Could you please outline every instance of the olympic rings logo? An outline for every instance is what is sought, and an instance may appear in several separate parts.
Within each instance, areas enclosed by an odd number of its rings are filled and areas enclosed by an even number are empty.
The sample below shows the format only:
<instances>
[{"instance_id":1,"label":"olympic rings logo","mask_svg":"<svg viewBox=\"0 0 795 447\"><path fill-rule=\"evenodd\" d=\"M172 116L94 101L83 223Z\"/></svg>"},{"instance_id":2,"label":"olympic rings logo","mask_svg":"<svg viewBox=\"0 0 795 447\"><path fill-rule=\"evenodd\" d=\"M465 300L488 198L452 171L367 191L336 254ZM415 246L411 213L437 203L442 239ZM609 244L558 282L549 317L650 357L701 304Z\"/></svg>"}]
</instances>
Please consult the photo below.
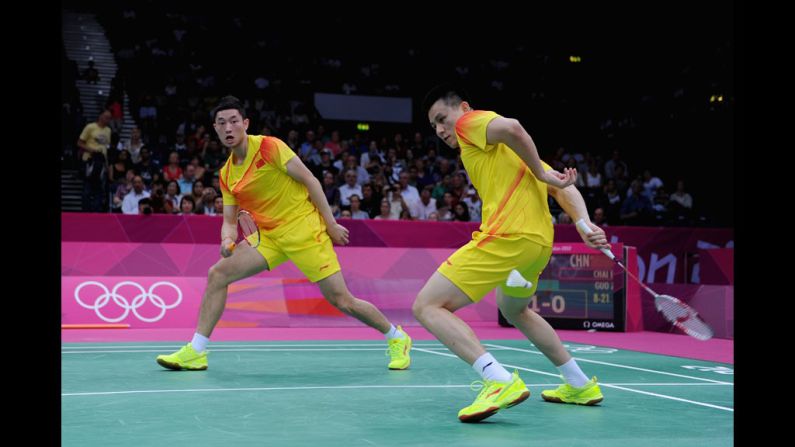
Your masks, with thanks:
<instances>
[{"instance_id":1,"label":"olympic rings logo","mask_svg":"<svg viewBox=\"0 0 795 447\"><path fill-rule=\"evenodd\" d=\"M173 283L166 281L157 282L151 285L147 291L140 284L130 281L123 281L119 283L110 290L102 283L95 281L86 281L77 286L74 292L74 296L78 304L87 309L94 310L97 316L108 323L115 323L124 320L132 312L139 320L149 323L159 321L165 315L166 311L179 305L182 299L182 291ZM81 301L80 294L81 290L87 286L94 286L99 288L103 293L94 299L93 306ZM169 286L177 292L177 300L172 304L166 305L163 299L153 291L161 286ZM124 311L120 316L113 318L107 317L100 312L111 300ZM151 318L142 316L137 309L144 305L147 300L160 309L159 314ZM123 286L131 286L136 288L141 292L130 301L116 292Z\"/></svg>"}]
</instances>

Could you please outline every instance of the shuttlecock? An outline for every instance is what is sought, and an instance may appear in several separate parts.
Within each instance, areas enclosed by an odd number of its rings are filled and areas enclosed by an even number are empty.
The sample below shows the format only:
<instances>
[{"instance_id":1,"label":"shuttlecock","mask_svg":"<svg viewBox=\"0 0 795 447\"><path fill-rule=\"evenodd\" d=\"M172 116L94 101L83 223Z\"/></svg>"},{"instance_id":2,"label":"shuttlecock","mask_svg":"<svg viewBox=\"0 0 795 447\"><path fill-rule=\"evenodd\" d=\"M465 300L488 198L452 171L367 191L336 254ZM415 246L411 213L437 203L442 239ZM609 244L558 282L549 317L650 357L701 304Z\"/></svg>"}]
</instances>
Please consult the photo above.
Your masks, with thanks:
<instances>
[{"instance_id":1,"label":"shuttlecock","mask_svg":"<svg viewBox=\"0 0 795 447\"><path fill-rule=\"evenodd\" d=\"M506 286L513 287L532 288L532 283L526 280L518 271L514 269L510 273L506 282Z\"/></svg>"}]
</instances>

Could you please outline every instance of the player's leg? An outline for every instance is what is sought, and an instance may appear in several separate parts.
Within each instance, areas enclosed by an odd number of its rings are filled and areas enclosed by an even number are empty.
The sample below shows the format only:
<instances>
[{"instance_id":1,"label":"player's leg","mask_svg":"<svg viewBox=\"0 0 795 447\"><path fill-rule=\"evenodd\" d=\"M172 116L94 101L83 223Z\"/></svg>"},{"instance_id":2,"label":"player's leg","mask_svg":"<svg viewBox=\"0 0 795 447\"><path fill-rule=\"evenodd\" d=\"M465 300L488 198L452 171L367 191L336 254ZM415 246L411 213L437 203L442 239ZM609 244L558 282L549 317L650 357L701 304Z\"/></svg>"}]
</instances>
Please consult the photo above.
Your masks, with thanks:
<instances>
[{"instance_id":1,"label":"player's leg","mask_svg":"<svg viewBox=\"0 0 795 447\"><path fill-rule=\"evenodd\" d=\"M202 300L197 332L206 337L210 337L224 310L227 297L227 289L230 284L241 279L249 277L268 269L268 262L262 254L247 244L239 244L230 257L221 259L209 269L207 285Z\"/></svg>"},{"instance_id":2,"label":"player's leg","mask_svg":"<svg viewBox=\"0 0 795 447\"><path fill-rule=\"evenodd\" d=\"M545 401L560 403L570 403L584 405L595 405L603 400L603 396L597 382L596 376L589 380L582 371L576 361L565 348L557 334L548 322L528 307L529 298L510 297L503 290L497 289L497 301L501 312L506 319L523 333L558 369L565 382L556 389L542 391L542 397ZM533 284L537 284L537 280L529 279Z\"/></svg>"},{"instance_id":3,"label":"player's leg","mask_svg":"<svg viewBox=\"0 0 795 447\"><path fill-rule=\"evenodd\" d=\"M280 260L279 253L268 239L264 239L256 250L247 244L239 244L230 257L221 259L209 269L207 284L202 300L197 329L191 341L176 352L166 355L159 355L156 359L161 366L174 370L206 370L208 365L206 348L213 330L223 313L227 297L227 286L233 282L253 275L269 268L269 262L265 259L271 259L271 263L278 264Z\"/></svg>"},{"instance_id":4,"label":"player's leg","mask_svg":"<svg viewBox=\"0 0 795 447\"><path fill-rule=\"evenodd\" d=\"M279 246L308 279L317 284L326 300L342 312L381 332L387 340L391 359L389 369L406 370L410 364L411 339L400 326L396 327L372 303L356 298L348 289L341 272L341 267L322 218L319 214L315 213L305 217L304 224L280 238L278 242Z\"/></svg>"},{"instance_id":5,"label":"player's leg","mask_svg":"<svg viewBox=\"0 0 795 447\"><path fill-rule=\"evenodd\" d=\"M571 355L566 351L557 334L548 322L528 307L531 298L536 292L541 273L548 263L552 252L551 248L532 243L528 241L523 243L523 251L529 255L525 264L517 269L534 285L531 289L516 287L509 287L503 283L496 289L497 303L503 316L526 336L556 367L565 363L571 359Z\"/></svg>"},{"instance_id":6,"label":"player's leg","mask_svg":"<svg viewBox=\"0 0 795 447\"><path fill-rule=\"evenodd\" d=\"M337 267L337 271L316 282L326 300L342 312L381 332L387 339L390 361L387 368L394 370L405 370L411 365L410 353L412 341L406 332L399 326L395 327L373 303L354 297L347 287L341 272ZM333 250L329 243L328 249Z\"/></svg>"},{"instance_id":7,"label":"player's leg","mask_svg":"<svg viewBox=\"0 0 795 447\"><path fill-rule=\"evenodd\" d=\"M342 312L357 319L363 323L379 331L383 334L387 333L390 329L392 325L383 314L371 303L357 298L352 295L348 289L342 275L341 271L338 271L317 282L321 292L328 302Z\"/></svg>"},{"instance_id":8,"label":"player's leg","mask_svg":"<svg viewBox=\"0 0 795 447\"><path fill-rule=\"evenodd\" d=\"M341 268L330 238L322 224L320 216L311 215L306 218L304 226L293 231L279 239L279 245L285 252L288 257L306 276L311 281L317 284L326 300L342 312L353 317L384 334L388 332L392 326L383 314L371 303L355 298L348 289L341 273Z\"/></svg>"},{"instance_id":9,"label":"player's leg","mask_svg":"<svg viewBox=\"0 0 795 447\"><path fill-rule=\"evenodd\" d=\"M499 287L496 293L498 306L503 316L520 331L557 367L569 361L572 357L565 348L557 334L550 324L539 315L528 307L530 298L525 298L508 296ZM535 281L530 280L535 285Z\"/></svg>"},{"instance_id":10,"label":"player's leg","mask_svg":"<svg viewBox=\"0 0 795 447\"><path fill-rule=\"evenodd\" d=\"M536 291L541 272L548 262L551 254L551 248L536 246L527 246L526 251L533 253L534 259L519 272L533 284L532 289L508 287L503 284L497 290L497 304L504 317L527 337L559 370L566 383L555 390L546 390L542 392L542 398L548 401L592 405L601 401L603 397L594 377L590 381L582 371L576 361L564 347L557 333L545 319L529 308L530 298Z\"/></svg>"},{"instance_id":11,"label":"player's leg","mask_svg":"<svg viewBox=\"0 0 795 447\"><path fill-rule=\"evenodd\" d=\"M468 324L452 313L459 309L473 303L470 297L437 270L426 283L419 293L412 307L413 314L420 323L451 351L464 361L471 365L480 357L486 353L486 351Z\"/></svg>"},{"instance_id":12,"label":"player's leg","mask_svg":"<svg viewBox=\"0 0 795 447\"><path fill-rule=\"evenodd\" d=\"M478 241L472 241L448 258L430 278L418 295L412 308L415 318L461 359L467 362L483 379L483 387L473 403L459 411L458 416L462 422L476 422L491 416L501 409L513 406L525 400L531 394L515 371L512 375L484 348L468 324L453 314L459 309L481 299L510 271L510 267L500 267L498 254L478 248Z\"/></svg>"}]
</instances>

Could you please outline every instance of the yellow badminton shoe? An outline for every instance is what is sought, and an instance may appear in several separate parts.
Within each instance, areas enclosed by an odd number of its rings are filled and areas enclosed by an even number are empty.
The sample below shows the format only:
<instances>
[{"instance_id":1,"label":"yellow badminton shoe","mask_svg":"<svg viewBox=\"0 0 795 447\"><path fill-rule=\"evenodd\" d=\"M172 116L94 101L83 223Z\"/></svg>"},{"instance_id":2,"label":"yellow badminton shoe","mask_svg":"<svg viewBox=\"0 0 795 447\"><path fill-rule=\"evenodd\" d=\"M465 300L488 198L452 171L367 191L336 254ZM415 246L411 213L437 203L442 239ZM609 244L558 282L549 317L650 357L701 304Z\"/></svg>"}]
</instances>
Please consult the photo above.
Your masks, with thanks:
<instances>
[{"instance_id":1,"label":"yellow badminton shoe","mask_svg":"<svg viewBox=\"0 0 795 447\"><path fill-rule=\"evenodd\" d=\"M509 408L522 402L530 396L530 392L516 371L514 371L511 380L507 382L501 382L490 380L479 381L473 382L473 385L482 384L480 392L472 404L460 410L458 414L459 420L463 422L477 422L493 415L501 409Z\"/></svg>"},{"instance_id":2,"label":"yellow badminton shoe","mask_svg":"<svg viewBox=\"0 0 795 447\"><path fill-rule=\"evenodd\" d=\"M390 356L391 360L387 367L391 370L403 370L408 369L410 362L410 352L412 344L412 340L404 330L398 325L397 330L404 335L403 337L390 339L388 342L388 355Z\"/></svg>"},{"instance_id":3,"label":"yellow badminton shoe","mask_svg":"<svg viewBox=\"0 0 795 447\"><path fill-rule=\"evenodd\" d=\"M168 369L175 370L206 370L208 366L206 350L200 353L195 351L190 342L175 353L157 356L156 360L158 364Z\"/></svg>"},{"instance_id":4,"label":"yellow badminton shoe","mask_svg":"<svg viewBox=\"0 0 795 447\"><path fill-rule=\"evenodd\" d=\"M557 403L566 403L582 405L595 405L603 400L603 396L597 382L595 375L591 380L581 387L574 387L566 383L562 384L556 390L548 390L542 391L541 396L545 401Z\"/></svg>"}]
</instances>

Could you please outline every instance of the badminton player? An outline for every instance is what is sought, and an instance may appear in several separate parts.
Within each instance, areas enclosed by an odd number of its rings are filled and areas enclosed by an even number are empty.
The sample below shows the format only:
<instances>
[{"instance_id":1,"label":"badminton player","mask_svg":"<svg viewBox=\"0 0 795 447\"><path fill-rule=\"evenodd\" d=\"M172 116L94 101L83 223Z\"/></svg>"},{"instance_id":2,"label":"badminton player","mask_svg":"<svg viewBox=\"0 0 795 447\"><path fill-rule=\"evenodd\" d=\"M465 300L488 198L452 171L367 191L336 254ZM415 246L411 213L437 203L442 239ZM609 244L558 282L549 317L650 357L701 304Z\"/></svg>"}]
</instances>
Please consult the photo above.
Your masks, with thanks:
<instances>
[{"instance_id":1,"label":"badminton player","mask_svg":"<svg viewBox=\"0 0 795 447\"><path fill-rule=\"evenodd\" d=\"M429 279L419 293L413 305L413 312L417 320L455 354L470 365L483 379L483 386L472 404L460 410L457 417L464 422L476 422L523 401L531 394L516 371L509 373L482 345L468 325L454 314L458 309L477 302L496 287L498 306L505 318L521 331L560 370L564 383L556 389L541 392L545 401L589 405L599 403L603 398L595 377L588 379L568 352L551 326L528 306L530 298L535 292L540 274L550 259L553 242L553 227L546 197L550 194L575 221L583 217L593 231L590 235L580 234L587 245L594 248L609 247L604 231L590 222L584 200L573 184L576 179L576 171L557 172L540 160L532 139L518 121L503 117L494 112L473 110L464 91L452 85L434 87L426 96L423 107L438 137L452 148L460 148L461 158L473 184L483 201L482 224L471 240L447 259ZM532 283L532 288L509 287L504 283L514 268Z\"/></svg>"},{"instance_id":2,"label":"badminton player","mask_svg":"<svg viewBox=\"0 0 795 447\"><path fill-rule=\"evenodd\" d=\"M349 242L349 231L336 222L319 182L289 147L278 138L247 134L249 123L245 110L237 97L225 96L213 111L214 128L222 144L231 149L230 157L219 172L224 208L221 235L221 259L209 269L207 285L201 303L198 325L192 340L175 353L158 356L156 360L163 367L175 370L206 370L208 365L206 348L211 335L224 310L227 297L227 286L236 281L276 267L287 260L291 260L309 280L317 284L326 300L342 312L355 318L385 335L391 360L388 365L389 369L401 370L409 368L411 340L400 326L396 327L372 304L354 297L347 288L332 242L343 246ZM260 232L260 243L256 249L246 244L234 245L237 235L237 216L239 208L246 210L254 217Z\"/></svg>"}]
</instances>

